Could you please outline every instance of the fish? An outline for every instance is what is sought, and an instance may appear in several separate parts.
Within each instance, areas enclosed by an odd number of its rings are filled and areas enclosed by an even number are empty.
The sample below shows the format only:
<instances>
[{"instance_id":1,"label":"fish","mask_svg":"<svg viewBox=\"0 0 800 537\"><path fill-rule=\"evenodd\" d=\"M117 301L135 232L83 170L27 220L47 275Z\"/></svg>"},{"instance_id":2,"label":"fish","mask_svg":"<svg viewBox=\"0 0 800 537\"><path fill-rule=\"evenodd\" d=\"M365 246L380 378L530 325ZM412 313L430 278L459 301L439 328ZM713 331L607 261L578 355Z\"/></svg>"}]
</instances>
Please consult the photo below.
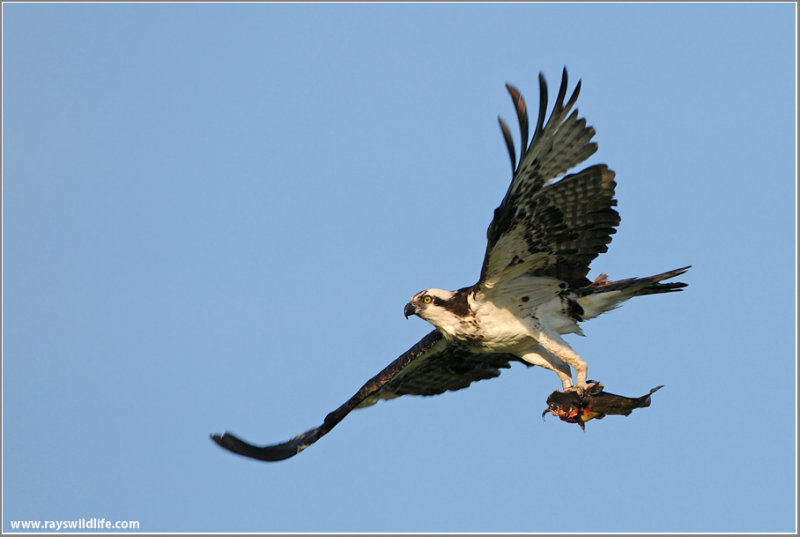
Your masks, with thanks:
<instances>
[{"instance_id":1,"label":"fish","mask_svg":"<svg viewBox=\"0 0 800 537\"><path fill-rule=\"evenodd\" d=\"M547 401L548 408L542 412L542 420L550 412L563 421L570 423L576 423L585 431L585 423L593 419L601 419L608 415L629 415L633 410L650 406L652 394L661 389L663 385L658 386L650 390L648 394L635 398L618 395L604 391L604 385L596 383L589 389L580 394L577 390L571 391L555 391L548 396Z\"/></svg>"}]
</instances>

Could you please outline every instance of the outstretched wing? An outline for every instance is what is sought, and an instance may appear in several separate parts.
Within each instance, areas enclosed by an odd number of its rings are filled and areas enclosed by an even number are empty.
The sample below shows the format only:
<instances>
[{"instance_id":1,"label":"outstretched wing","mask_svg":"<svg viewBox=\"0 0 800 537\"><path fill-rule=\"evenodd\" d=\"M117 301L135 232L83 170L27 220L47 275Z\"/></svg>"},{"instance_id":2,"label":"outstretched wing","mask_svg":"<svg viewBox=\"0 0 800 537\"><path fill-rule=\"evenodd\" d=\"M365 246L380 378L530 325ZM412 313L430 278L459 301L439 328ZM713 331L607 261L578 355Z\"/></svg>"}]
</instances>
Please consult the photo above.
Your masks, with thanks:
<instances>
[{"instance_id":1,"label":"outstretched wing","mask_svg":"<svg viewBox=\"0 0 800 537\"><path fill-rule=\"evenodd\" d=\"M309 430L283 443L266 446L256 446L248 443L228 432L222 435L211 435L212 440L225 449L244 456L265 461L279 461L289 458L305 449L331 430L354 409L371 405L382 399L391 399L404 395L435 395L450 390L457 390L468 387L472 382L499 376L501 368L509 368L509 361L519 361L518 357L508 354L480 354L471 352L463 343L446 340L438 330L434 330L363 385L354 395L338 408L326 416L322 425Z\"/></svg>"},{"instance_id":2,"label":"outstretched wing","mask_svg":"<svg viewBox=\"0 0 800 537\"><path fill-rule=\"evenodd\" d=\"M614 173L604 165L596 165L555 181L570 169L584 161L597 150L597 144L590 141L596 132L573 109L580 90L580 81L565 105L568 72L564 69L558 95L552 112L546 124L547 87L543 74L539 75L540 95L538 119L530 145L528 141L528 117L524 99L513 86L506 86L515 104L521 135L521 153L518 163L511 134L505 122L499 118L501 129L511 158L513 179L487 231L488 244L478 284L486 289L523 274L555 277L573 287L588 284L589 263L601 252L605 252L620 218L614 208Z\"/></svg>"}]
</instances>

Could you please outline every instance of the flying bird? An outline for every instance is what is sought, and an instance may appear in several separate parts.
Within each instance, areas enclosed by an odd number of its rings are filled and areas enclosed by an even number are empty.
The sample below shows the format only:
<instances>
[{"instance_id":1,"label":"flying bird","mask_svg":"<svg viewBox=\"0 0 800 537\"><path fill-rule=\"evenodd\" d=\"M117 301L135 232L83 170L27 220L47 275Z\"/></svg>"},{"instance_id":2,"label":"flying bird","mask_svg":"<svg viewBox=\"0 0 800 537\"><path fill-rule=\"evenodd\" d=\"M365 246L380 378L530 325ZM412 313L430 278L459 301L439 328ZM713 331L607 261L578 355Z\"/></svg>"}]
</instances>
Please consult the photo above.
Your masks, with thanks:
<instances>
[{"instance_id":1,"label":"flying bird","mask_svg":"<svg viewBox=\"0 0 800 537\"><path fill-rule=\"evenodd\" d=\"M505 84L516 109L521 141L519 159L507 123L498 119L512 165L512 181L487 230L487 247L477 283L454 291L430 288L413 295L404 308L405 317L418 316L436 328L363 385L349 400L326 416L322 424L278 445L254 446L229 433L210 436L221 447L244 456L267 461L279 461L295 455L329 432L352 410L405 395L432 395L468 387L472 382L496 377L514 361L555 371L565 392L574 391L581 394L596 385L587 380L587 364L561 336L569 333L583 335L579 324L613 309L634 296L682 291L685 282L660 283L688 271L689 266L646 277L611 281L603 273L593 280L587 278L591 261L606 250L620 221L614 197L615 173L604 164L593 165L572 174L565 174L595 153L598 145L591 140L596 133L574 109L581 87L580 80L565 103L568 81L565 67L553 109L545 123L548 95L545 77L539 74L540 97L538 115L530 142L528 116L525 101L516 87Z\"/></svg>"}]
</instances>

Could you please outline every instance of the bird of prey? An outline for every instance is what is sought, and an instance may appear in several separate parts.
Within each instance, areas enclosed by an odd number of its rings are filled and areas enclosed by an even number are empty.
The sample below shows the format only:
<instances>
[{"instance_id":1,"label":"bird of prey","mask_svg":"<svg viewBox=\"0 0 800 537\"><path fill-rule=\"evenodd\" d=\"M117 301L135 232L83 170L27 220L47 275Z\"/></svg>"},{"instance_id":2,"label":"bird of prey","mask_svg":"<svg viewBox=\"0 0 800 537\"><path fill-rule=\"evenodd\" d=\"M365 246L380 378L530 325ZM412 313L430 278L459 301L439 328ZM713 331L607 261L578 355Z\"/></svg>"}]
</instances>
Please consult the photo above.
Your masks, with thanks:
<instances>
[{"instance_id":1,"label":"bird of prey","mask_svg":"<svg viewBox=\"0 0 800 537\"><path fill-rule=\"evenodd\" d=\"M591 141L595 132L574 108L581 86L579 81L566 102L568 81L565 67L553 110L545 122L548 94L544 75L539 75L540 94L538 115L530 143L528 116L525 101L515 86L505 85L515 105L522 143L518 160L508 125L498 118L512 166L512 181L489 225L485 255L477 284L452 291L430 288L413 295L403 311L407 318L416 315L436 328L363 385L349 400L326 416L322 424L278 445L254 446L228 432L210 437L221 447L244 456L267 461L279 461L295 455L325 435L352 410L404 395L432 395L468 387L472 382L497 377L512 361L545 368L557 373L563 390L581 393L593 386L587 379L587 364L561 336L582 333L579 323L609 311L631 297L680 291L686 283L660 283L685 272L689 266L651 276L610 281L603 273L593 280L587 278L591 261L606 250L620 221L614 197L615 173L604 164L593 165L572 174L565 174L597 151L597 144Z\"/></svg>"}]
</instances>

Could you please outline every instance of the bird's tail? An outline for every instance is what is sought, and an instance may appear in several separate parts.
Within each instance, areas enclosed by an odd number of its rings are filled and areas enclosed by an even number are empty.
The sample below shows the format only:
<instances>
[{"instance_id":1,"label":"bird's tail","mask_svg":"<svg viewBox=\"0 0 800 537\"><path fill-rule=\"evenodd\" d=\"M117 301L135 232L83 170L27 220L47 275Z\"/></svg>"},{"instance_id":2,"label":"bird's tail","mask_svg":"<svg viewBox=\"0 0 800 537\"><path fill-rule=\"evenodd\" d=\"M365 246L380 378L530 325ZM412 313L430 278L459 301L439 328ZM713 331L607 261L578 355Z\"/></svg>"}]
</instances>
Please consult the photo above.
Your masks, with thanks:
<instances>
[{"instance_id":1,"label":"bird's tail","mask_svg":"<svg viewBox=\"0 0 800 537\"><path fill-rule=\"evenodd\" d=\"M632 278L615 281L609 281L606 275L602 274L587 286L575 290L577 301L584 310L582 317L585 321L617 307L623 302L635 296L674 292L680 291L688 284L681 282L660 283L664 280L678 276L686 272L692 266L688 266L643 278Z\"/></svg>"}]
</instances>

